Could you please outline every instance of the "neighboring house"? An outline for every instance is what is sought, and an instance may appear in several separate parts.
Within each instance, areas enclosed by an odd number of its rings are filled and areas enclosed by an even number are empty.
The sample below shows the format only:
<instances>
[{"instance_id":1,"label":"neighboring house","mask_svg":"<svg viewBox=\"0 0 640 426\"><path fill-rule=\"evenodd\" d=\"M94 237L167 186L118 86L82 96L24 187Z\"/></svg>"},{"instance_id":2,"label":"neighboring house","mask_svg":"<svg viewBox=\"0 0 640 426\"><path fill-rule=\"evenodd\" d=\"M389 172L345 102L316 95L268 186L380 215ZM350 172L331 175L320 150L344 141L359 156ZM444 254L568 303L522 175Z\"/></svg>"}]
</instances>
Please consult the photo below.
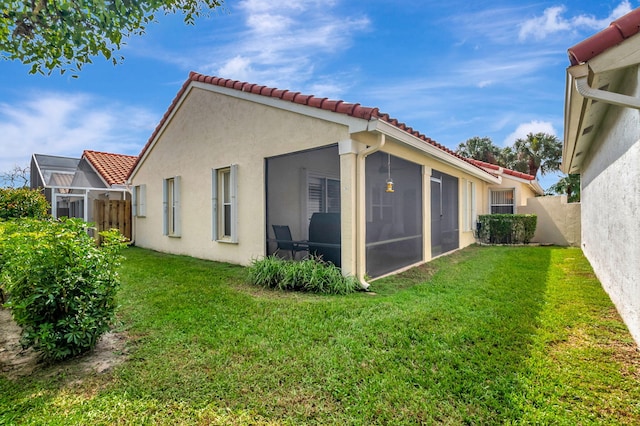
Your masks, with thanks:
<instances>
[{"instance_id":1,"label":"neighboring house","mask_svg":"<svg viewBox=\"0 0 640 426\"><path fill-rule=\"evenodd\" d=\"M512 214L521 213L518 209L527 205L527 199L543 195L544 191L537 180L535 176L501 167L497 165L474 159L469 159L472 163L482 168L492 174L501 177L502 181L499 185L488 187L488 192L489 208L487 213L496 214Z\"/></svg>"},{"instance_id":2,"label":"neighboring house","mask_svg":"<svg viewBox=\"0 0 640 426\"><path fill-rule=\"evenodd\" d=\"M65 216L79 218L89 222L103 221L103 212L94 211L95 207L104 205L106 201L131 201L131 195L125 184L125 180L137 158L132 156L85 150L81 158L62 157L38 154L33 154L31 162L31 189L42 189L51 206L51 215L56 218ZM126 213L120 212L116 222L131 223L130 218L123 217ZM130 229L124 235L131 234Z\"/></svg>"},{"instance_id":3,"label":"neighboring house","mask_svg":"<svg viewBox=\"0 0 640 426\"><path fill-rule=\"evenodd\" d=\"M571 65L567 70L567 80L565 106L565 131L562 169L566 173L581 173L582 232L582 247L595 272L614 303L636 341L640 342L640 115L640 33L640 8L611 23L609 27L569 49Z\"/></svg>"},{"instance_id":4,"label":"neighboring house","mask_svg":"<svg viewBox=\"0 0 640 426\"><path fill-rule=\"evenodd\" d=\"M377 109L263 86L191 73L140 154L128 180L134 195L134 240L137 245L161 251L241 264L278 251L278 239L274 233L274 225L287 225L294 240L341 267L344 273L357 276L366 288L365 277L377 277L400 270L473 243L476 214L490 212L491 193L501 191L500 207L506 211L509 203L517 210L516 197L531 190L531 180L519 177L506 186L507 175L499 175L475 164ZM512 190L511 196L502 194L504 190Z\"/></svg>"}]
</instances>

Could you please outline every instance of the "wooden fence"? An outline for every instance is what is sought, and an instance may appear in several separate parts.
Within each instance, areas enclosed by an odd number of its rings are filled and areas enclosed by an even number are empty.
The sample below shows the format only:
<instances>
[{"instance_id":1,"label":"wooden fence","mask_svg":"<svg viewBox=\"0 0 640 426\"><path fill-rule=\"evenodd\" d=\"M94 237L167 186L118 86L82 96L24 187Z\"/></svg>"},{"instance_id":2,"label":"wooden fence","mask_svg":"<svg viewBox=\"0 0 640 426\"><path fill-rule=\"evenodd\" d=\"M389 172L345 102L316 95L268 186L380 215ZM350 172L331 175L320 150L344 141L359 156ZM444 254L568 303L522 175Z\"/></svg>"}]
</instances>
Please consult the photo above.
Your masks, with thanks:
<instances>
[{"instance_id":1,"label":"wooden fence","mask_svg":"<svg viewBox=\"0 0 640 426\"><path fill-rule=\"evenodd\" d=\"M132 236L131 228L132 221L131 210L131 200L94 200L94 201L94 216L95 222L98 232L115 228L119 230L129 241Z\"/></svg>"}]
</instances>

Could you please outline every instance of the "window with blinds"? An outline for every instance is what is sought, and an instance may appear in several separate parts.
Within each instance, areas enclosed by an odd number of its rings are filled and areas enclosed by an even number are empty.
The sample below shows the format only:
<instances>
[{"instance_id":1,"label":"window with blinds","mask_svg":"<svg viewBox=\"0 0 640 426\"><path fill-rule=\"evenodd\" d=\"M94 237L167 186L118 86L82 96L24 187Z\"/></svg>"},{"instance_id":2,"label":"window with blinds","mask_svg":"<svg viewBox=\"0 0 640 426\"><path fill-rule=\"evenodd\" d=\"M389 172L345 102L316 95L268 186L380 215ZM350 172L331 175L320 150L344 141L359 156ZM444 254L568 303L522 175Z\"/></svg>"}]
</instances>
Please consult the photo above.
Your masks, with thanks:
<instances>
[{"instance_id":1,"label":"window with blinds","mask_svg":"<svg viewBox=\"0 0 640 426\"><path fill-rule=\"evenodd\" d=\"M508 189L506 190L491 190L491 214L515 214L515 204L514 189Z\"/></svg>"},{"instance_id":2,"label":"window with blinds","mask_svg":"<svg viewBox=\"0 0 640 426\"><path fill-rule=\"evenodd\" d=\"M308 176L308 190L307 211L309 221L314 212L323 213L340 213L340 181L332 178L315 176Z\"/></svg>"}]
</instances>

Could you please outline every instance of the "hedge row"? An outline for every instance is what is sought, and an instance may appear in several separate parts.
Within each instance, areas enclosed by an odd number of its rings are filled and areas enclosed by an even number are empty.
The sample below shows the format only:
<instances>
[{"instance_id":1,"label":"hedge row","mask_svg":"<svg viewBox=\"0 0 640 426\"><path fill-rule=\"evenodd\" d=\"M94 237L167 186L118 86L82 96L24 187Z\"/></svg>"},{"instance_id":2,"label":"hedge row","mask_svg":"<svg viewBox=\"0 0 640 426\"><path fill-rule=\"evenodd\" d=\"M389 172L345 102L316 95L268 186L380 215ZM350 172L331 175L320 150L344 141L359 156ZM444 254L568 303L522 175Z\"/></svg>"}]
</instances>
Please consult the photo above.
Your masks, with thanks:
<instances>
[{"instance_id":1,"label":"hedge row","mask_svg":"<svg viewBox=\"0 0 640 426\"><path fill-rule=\"evenodd\" d=\"M509 214L491 214L489 215L481 215L478 217L477 236L481 243L492 244L528 244L531 240L535 232L537 223L537 215Z\"/></svg>"}]
</instances>

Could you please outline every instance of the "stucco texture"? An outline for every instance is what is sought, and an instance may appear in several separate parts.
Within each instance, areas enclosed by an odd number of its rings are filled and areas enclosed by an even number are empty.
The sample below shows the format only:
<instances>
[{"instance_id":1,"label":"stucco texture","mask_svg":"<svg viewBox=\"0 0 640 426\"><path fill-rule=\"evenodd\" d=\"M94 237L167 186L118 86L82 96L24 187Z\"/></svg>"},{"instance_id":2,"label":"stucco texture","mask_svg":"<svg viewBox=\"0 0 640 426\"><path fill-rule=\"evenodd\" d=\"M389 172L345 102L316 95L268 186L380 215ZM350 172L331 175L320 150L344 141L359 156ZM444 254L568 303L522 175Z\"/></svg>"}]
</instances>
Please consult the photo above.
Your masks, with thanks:
<instances>
[{"instance_id":1,"label":"stucco texture","mask_svg":"<svg viewBox=\"0 0 640 426\"><path fill-rule=\"evenodd\" d=\"M582 247L595 272L618 309L636 341L640 342L640 155L640 110L611 106L595 138L596 142L587 153L582 172L581 202L582 206ZM632 78L628 79L621 92L639 95L637 69Z\"/></svg>"}]
</instances>

